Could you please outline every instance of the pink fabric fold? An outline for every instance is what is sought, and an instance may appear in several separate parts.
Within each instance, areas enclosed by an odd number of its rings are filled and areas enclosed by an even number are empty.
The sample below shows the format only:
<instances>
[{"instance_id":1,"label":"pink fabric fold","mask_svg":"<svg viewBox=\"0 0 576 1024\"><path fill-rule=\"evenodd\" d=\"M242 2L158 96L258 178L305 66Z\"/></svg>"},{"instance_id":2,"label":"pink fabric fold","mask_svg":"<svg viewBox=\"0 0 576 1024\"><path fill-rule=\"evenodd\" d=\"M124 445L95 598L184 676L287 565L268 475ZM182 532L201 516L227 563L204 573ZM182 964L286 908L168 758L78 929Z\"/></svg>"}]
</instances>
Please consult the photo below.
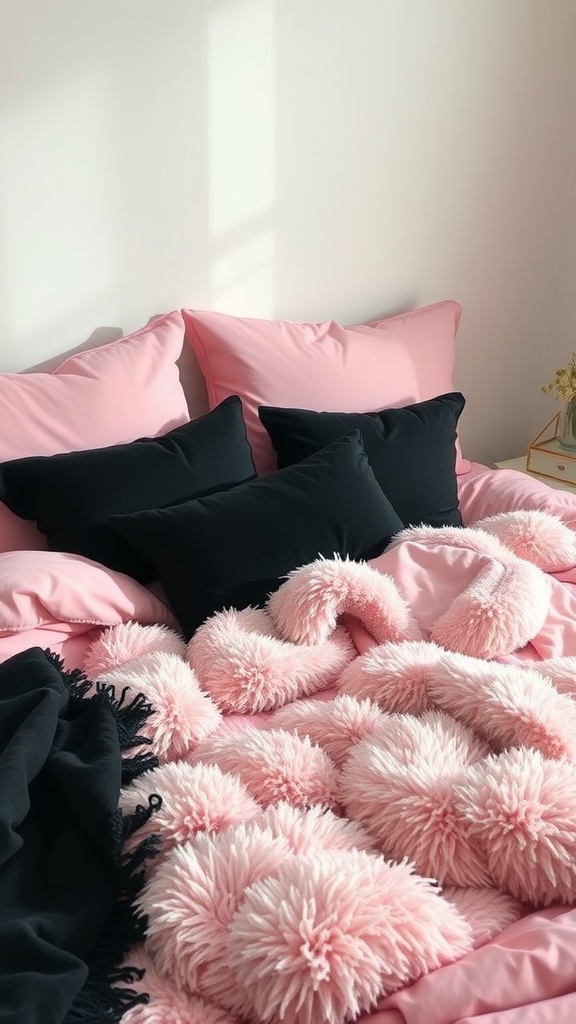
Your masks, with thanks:
<instances>
[{"instance_id":1,"label":"pink fabric fold","mask_svg":"<svg viewBox=\"0 0 576 1024\"><path fill-rule=\"evenodd\" d=\"M573 1024L576 1005L576 961L575 957L576 909L557 906L532 913L508 928L490 943L467 955L455 964L440 969L381 1002L376 1013L369 1017L371 1024L546 1024Z\"/></svg>"}]
</instances>

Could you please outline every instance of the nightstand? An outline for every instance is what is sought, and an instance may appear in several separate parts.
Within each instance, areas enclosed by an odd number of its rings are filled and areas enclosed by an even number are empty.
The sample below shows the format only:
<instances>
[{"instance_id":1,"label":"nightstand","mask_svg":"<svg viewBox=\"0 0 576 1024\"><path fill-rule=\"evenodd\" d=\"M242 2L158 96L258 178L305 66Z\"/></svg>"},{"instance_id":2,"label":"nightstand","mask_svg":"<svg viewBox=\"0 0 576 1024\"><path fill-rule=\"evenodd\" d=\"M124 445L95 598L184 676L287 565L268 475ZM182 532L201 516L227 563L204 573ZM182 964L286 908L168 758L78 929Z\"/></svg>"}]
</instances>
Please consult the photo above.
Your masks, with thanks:
<instances>
[{"instance_id":1,"label":"nightstand","mask_svg":"<svg viewBox=\"0 0 576 1024\"><path fill-rule=\"evenodd\" d=\"M552 488L567 491L576 494L576 484L572 484L566 481L553 478L543 475L537 474L532 471L528 471L526 467L527 461L527 456L522 456L517 458L495 463L495 466L500 469L509 469L519 471L532 478L547 484Z\"/></svg>"}]
</instances>

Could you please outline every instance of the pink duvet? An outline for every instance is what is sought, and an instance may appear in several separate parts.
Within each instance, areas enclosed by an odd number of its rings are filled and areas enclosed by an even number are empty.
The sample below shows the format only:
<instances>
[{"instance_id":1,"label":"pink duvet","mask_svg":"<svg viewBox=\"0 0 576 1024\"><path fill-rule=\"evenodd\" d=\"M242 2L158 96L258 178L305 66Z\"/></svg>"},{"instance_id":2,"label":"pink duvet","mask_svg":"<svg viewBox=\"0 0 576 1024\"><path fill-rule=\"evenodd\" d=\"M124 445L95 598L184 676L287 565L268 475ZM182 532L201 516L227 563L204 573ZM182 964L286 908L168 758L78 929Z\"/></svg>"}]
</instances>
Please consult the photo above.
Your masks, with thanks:
<instances>
[{"instance_id":1,"label":"pink duvet","mask_svg":"<svg viewBox=\"0 0 576 1024\"><path fill-rule=\"evenodd\" d=\"M553 907L527 915L487 944L456 963L436 971L385 1000L369 1018L372 1024L570 1024L576 1019L576 910L569 907ZM88 560L51 552L19 552L0 555L0 661L29 646L49 647L62 654L67 668L80 665L86 649L101 628L127 621L174 623L168 607L147 589ZM576 532L576 497L556 491L515 472L490 470L474 465L470 473L458 479L464 526L491 515L520 508L550 512ZM391 573L424 629L467 583L473 568L468 552L451 552L449 565L440 570L441 558L394 549L375 562L384 572ZM576 558L575 567L551 577L549 612L538 634L511 657L536 660L576 654ZM370 634L355 621L347 623L360 654L375 643Z\"/></svg>"},{"instance_id":2,"label":"pink duvet","mask_svg":"<svg viewBox=\"0 0 576 1024\"><path fill-rule=\"evenodd\" d=\"M576 1019L576 910L569 907L554 907L529 914L490 942L454 964L436 971L382 1002L377 1012L370 1015L371 1024L572 1024ZM459 478L460 505L465 526L496 513L523 508L550 512L576 531L576 496L556 490L515 471L494 471L473 463L471 473ZM537 660L576 653L576 645L576 569L556 574L556 580L569 585L555 587L549 618L536 644L531 643L516 655L517 659ZM354 640L363 651L374 643L360 624L354 626Z\"/></svg>"}]
</instances>

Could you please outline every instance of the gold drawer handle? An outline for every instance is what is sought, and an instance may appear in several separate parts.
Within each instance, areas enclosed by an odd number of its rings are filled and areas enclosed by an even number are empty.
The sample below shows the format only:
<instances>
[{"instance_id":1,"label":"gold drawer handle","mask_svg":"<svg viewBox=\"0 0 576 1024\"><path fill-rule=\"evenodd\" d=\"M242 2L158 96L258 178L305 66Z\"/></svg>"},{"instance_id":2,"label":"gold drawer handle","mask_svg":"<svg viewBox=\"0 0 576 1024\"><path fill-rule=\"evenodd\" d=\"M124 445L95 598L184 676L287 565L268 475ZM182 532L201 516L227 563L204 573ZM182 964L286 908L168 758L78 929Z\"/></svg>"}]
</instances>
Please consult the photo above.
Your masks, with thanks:
<instances>
[{"instance_id":1,"label":"gold drawer handle","mask_svg":"<svg viewBox=\"0 0 576 1024\"><path fill-rule=\"evenodd\" d=\"M565 465L561 464L557 464L557 469L561 471L564 471L565 469Z\"/></svg>"}]
</instances>

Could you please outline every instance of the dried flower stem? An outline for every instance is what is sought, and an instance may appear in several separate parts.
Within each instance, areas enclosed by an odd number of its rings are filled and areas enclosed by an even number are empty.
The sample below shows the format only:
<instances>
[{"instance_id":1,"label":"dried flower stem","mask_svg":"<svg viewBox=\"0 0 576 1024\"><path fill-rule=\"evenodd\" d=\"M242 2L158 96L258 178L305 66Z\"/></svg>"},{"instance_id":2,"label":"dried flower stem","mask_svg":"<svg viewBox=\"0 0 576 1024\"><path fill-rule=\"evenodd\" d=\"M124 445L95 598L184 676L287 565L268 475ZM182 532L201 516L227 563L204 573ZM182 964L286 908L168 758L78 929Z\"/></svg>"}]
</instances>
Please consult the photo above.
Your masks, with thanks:
<instances>
[{"instance_id":1,"label":"dried flower stem","mask_svg":"<svg viewBox=\"0 0 576 1024\"><path fill-rule=\"evenodd\" d=\"M570 362L566 367L556 370L554 379L540 388L541 392L554 392L556 397L561 400L568 402L576 397L576 353L573 353Z\"/></svg>"}]
</instances>

